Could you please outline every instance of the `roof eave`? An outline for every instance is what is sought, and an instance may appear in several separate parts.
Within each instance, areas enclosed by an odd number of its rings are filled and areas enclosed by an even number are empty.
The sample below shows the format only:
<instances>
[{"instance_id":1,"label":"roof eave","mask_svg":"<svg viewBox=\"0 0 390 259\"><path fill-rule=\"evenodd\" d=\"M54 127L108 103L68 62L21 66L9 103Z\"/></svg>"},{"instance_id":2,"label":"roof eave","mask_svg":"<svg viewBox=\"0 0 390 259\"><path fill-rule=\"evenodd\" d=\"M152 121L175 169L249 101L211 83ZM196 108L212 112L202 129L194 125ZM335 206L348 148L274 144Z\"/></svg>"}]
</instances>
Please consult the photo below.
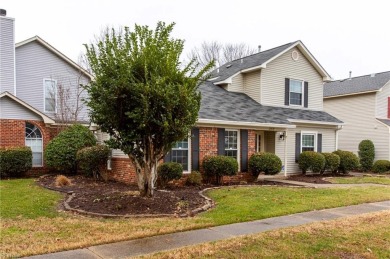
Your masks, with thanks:
<instances>
[{"instance_id":1,"label":"roof eave","mask_svg":"<svg viewBox=\"0 0 390 259\"><path fill-rule=\"evenodd\" d=\"M381 90L371 90L369 91L359 92L344 94L336 95L328 96L324 96L323 99L330 99L332 98L343 97L355 95L365 94L378 92Z\"/></svg>"},{"instance_id":2,"label":"roof eave","mask_svg":"<svg viewBox=\"0 0 390 259\"><path fill-rule=\"evenodd\" d=\"M319 121L303 120L292 119L288 119L289 122L294 123L311 124L327 125L332 126L338 126L345 125L345 123L341 122L329 122Z\"/></svg>"},{"instance_id":3,"label":"roof eave","mask_svg":"<svg viewBox=\"0 0 390 259\"><path fill-rule=\"evenodd\" d=\"M285 124L263 123L253 122L233 121L222 120L204 119L198 119L197 123L195 123L199 126L206 125L210 126L213 125L223 125L238 126L248 128L265 128L263 127L270 128L277 128L281 129L290 128L296 128L296 126L295 125Z\"/></svg>"}]
</instances>

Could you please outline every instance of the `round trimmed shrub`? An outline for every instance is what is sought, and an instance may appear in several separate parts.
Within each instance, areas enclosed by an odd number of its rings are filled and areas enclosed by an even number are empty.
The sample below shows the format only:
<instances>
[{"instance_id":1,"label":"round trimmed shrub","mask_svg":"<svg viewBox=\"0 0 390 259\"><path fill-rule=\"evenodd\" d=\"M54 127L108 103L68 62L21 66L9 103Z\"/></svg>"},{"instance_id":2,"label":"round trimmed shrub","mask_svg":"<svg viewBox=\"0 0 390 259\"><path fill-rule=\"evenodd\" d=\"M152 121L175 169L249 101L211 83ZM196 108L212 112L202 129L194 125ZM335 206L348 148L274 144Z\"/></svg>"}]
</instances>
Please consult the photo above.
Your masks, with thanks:
<instances>
[{"instance_id":1,"label":"round trimmed shrub","mask_svg":"<svg viewBox=\"0 0 390 259\"><path fill-rule=\"evenodd\" d=\"M54 138L50 141L46 148L45 153L45 157L47 166L66 173L68 172L73 173L77 173L77 151L83 148L96 145L96 139L92 132L86 127L78 124L76 124L61 132Z\"/></svg>"},{"instance_id":2,"label":"round trimmed shrub","mask_svg":"<svg viewBox=\"0 0 390 259\"><path fill-rule=\"evenodd\" d=\"M322 153L325 159L325 164L324 168L322 172L327 171L336 172L340 164L340 158L337 154L331 153Z\"/></svg>"},{"instance_id":3,"label":"round trimmed shrub","mask_svg":"<svg viewBox=\"0 0 390 259\"><path fill-rule=\"evenodd\" d=\"M299 167L302 171L303 174L306 174L307 171L310 170L314 173L318 173L322 171L325 165L325 157L320 153L313 151L305 151L300 154L298 161Z\"/></svg>"},{"instance_id":4,"label":"round trimmed shrub","mask_svg":"<svg viewBox=\"0 0 390 259\"><path fill-rule=\"evenodd\" d=\"M360 160L360 164L363 171L370 171L372 168L375 156L375 148L373 142L370 140L362 140L359 145L359 150L358 152Z\"/></svg>"},{"instance_id":5,"label":"round trimmed shrub","mask_svg":"<svg viewBox=\"0 0 390 259\"><path fill-rule=\"evenodd\" d=\"M8 148L0 148L0 176L2 177L6 176L13 177L18 177L32 168L32 152L30 147L12 147Z\"/></svg>"},{"instance_id":6,"label":"round trimmed shrub","mask_svg":"<svg viewBox=\"0 0 390 259\"><path fill-rule=\"evenodd\" d=\"M359 158L353 153L349 151L338 150L336 151L332 152L340 157L340 164L338 170L339 173L343 173L345 174L352 170L354 170L359 167Z\"/></svg>"},{"instance_id":7,"label":"round trimmed shrub","mask_svg":"<svg viewBox=\"0 0 390 259\"><path fill-rule=\"evenodd\" d=\"M388 160L378 160L373 164L372 171L375 173L385 173L390 171L390 161Z\"/></svg>"},{"instance_id":8,"label":"round trimmed shrub","mask_svg":"<svg viewBox=\"0 0 390 259\"><path fill-rule=\"evenodd\" d=\"M202 184L202 176L200 172L198 171L192 171L188 176L186 180L186 185L193 186L198 186Z\"/></svg>"},{"instance_id":9,"label":"round trimmed shrub","mask_svg":"<svg viewBox=\"0 0 390 259\"><path fill-rule=\"evenodd\" d=\"M267 175L272 175L276 174L280 172L282 168L282 162L280 158L276 155L272 153L264 152L259 152L252 155L249 160L249 169L256 178L258 176L260 172L264 172Z\"/></svg>"},{"instance_id":10,"label":"round trimmed shrub","mask_svg":"<svg viewBox=\"0 0 390 259\"><path fill-rule=\"evenodd\" d=\"M159 166L157 170L158 178L157 182L160 187L165 187L169 181L173 180L177 180L181 178L183 173L183 168L181 164L174 162L168 162L160 165Z\"/></svg>"},{"instance_id":11,"label":"round trimmed shrub","mask_svg":"<svg viewBox=\"0 0 390 259\"><path fill-rule=\"evenodd\" d=\"M95 179L99 179L102 175L101 169L104 167L107 162L109 156L110 150L106 145L98 145L90 147L86 147L79 150L76 157L79 167L83 172L87 176L91 176L95 178Z\"/></svg>"},{"instance_id":12,"label":"round trimmed shrub","mask_svg":"<svg viewBox=\"0 0 390 259\"><path fill-rule=\"evenodd\" d=\"M222 177L225 175L229 176L234 175L237 173L238 169L238 163L236 159L231 157L225 156L208 156L203 159L203 161L202 165L206 176L212 178L210 177L215 177L217 185L222 183Z\"/></svg>"}]
</instances>

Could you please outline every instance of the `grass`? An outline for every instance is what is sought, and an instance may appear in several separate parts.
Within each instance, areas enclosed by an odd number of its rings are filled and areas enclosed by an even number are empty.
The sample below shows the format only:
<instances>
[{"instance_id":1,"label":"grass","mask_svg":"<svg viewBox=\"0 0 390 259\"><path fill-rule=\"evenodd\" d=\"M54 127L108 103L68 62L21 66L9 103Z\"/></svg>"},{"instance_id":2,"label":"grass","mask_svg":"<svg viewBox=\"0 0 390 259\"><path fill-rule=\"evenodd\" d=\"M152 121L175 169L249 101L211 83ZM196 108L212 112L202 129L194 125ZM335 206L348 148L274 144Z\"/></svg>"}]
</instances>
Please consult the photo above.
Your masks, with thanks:
<instances>
[{"instance_id":1,"label":"grass","mask_svg":"<svg viewBox=\"0 0 390 259\"><path fill-rule=\"evenodd\" d=\"M329 189L287 188L277 187L224 188L207 192L217 203L216 208L192 218L179 219L175 218L140 219L107 219L91 218L65 213L55 212L53 204L61 198L60 194L35 186L33 179L21 180L0 181L1 195L0 199L2 211L0 225L0 254L15 257L79 248L99 244L138 238L225 224L265 218L318 209L384 200L390 200L390 189L386 187L364 187Z\"/></svg>"},{"instance_id":2,"label":"grass","mask_svg":"<svg viewBox=\"0 0 390 259\"><path fill-rule=\"evenodd\" d=\"M143 257L144 258L390 258L390 211L385 211L329 221L321 222L278 230L216 242L203 244Z\"/></svg>"},{"instance_id":3,"label":"grass","mask_svg":"<svg viewBox=\"0 0 390 259\"><path fill-rule=\"evenodd\" d=\"M328 178L327 180L333 183L342 184L357 184L370 183L377 184L390 185L390 177L386 177L365 176L361 177L342 177Z\"/></svg>"}]
</instances>

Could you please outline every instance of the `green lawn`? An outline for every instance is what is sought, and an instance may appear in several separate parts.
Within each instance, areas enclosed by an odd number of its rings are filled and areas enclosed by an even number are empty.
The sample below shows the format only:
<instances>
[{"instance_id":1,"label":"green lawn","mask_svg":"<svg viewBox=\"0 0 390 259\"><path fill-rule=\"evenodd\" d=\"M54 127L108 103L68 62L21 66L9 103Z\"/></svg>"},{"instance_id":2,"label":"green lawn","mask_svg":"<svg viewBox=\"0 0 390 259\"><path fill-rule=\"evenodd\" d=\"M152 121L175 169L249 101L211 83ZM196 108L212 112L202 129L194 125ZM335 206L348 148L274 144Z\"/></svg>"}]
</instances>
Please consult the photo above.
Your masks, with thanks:
<instances>
[{"instance_id":1,"label":"green lawn","mask_svg":"<svg viewBox=\"0 0 390 259\"><path fill-rule=\"evenodd\" d=\"M216 201L216 207L209 211L191 218L119 219L105 219L84 217L67 213L59 213L55 211L56 204L63 196L59 194L36 186L32 179L23 179L21 180L0 180L0 208L1 212L0 229L0 254L5 254L15 257L73 249L99 244L201 228L219 225L265 218L318 209L385 200L390 200L390 188L385 186L375 187L363 187L328 189L288 188L284 187L232 187L213 190L206 193Z\"/></svg>"},{"instance_id":2,"label":"green lawn","mask_svg":"<svg viewBox=\"0 0 390 259\"><path fill-rule=\"evenodd\" d=\"M390 258L390 211L373 213L341 219L316 223L266 232L263 233L203 244L165 252L143 257L141 258L159 258L163 259L168 258L223 258L321 258L325 259L332 258Z\"/></svg>"},{"instance_id":3,"label":"green lawn","mask_svg":"<svg viewBox=\"0 0 390 259\"><path fill-rule=\"evenodd\" d=\"M330 178L326 179L333 183L342 184L357 184L370 183L379 184L390 185L390 177L377 177L373 176L373 177L368 176L365 176L361 177L340 177Z\"/></svg>"},{"instance_id":4,"label":"green lawn","mask_svg":"<svg viewBox=\"0 0 390 259\"><path fill-rule=\"evenodd\" d=\"M49 217L49 218L57 216L56 205L63 196L57 192L47 190L37 186L32 179L19 179L15 180L0 180L0 218L4 219L9 218L14 218L19 217L28 218Z\"/></svg>"}]
</instances>

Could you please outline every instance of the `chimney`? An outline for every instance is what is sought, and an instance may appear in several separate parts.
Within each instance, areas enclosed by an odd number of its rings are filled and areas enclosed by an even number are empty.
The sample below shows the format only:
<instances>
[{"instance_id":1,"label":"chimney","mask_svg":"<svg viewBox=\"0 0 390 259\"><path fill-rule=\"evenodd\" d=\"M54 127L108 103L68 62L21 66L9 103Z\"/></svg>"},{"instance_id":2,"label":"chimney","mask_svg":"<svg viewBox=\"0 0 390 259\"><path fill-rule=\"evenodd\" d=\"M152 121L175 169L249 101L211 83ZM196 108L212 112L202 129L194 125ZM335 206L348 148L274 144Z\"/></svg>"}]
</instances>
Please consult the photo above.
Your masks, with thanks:
<instances>
[{"instance_id":1,"label":"chimney","mask_svg":"<svg viewBox=\"0 0 390 259\"><path fill-rule=\"evenodd\" d=\"M15 68L15 48L14 23L14 19L6 16L6 10L0 8L0 71L0 93L7 91L15 96L16 94Z\"/></svg>"},{"instance_id":2,"label":"chimney","mask_svg":"<svg viewBox=\"0 0 390 259\"><path fill-rule=\"evenodd\" d=\"M258 45L258 51L260 54L261 50L261 45Z\"/></svg>"},{"instance_id":3,"label":"chimney","mask_svg":"<svg viewBox=\"0 0 390 259\"><path fill-rule=\"evenodd\" d=\"M352 71L349 71L349 80L351 80L352 75Z\"/></svg>"}]
</instances>

